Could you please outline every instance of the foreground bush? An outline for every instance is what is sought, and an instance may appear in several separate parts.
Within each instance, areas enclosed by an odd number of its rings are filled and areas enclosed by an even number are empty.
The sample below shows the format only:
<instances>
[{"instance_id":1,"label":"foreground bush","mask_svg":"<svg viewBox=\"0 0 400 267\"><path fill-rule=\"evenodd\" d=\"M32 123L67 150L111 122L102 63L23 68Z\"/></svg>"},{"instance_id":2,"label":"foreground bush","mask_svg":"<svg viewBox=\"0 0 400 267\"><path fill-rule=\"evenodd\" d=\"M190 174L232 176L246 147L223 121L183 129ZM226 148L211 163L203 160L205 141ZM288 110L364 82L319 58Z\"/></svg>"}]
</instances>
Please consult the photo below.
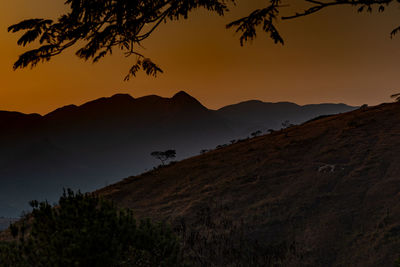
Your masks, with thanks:
<instances>
[{"instance_id":1,"label":"foreground bush","mask_svg":"<svg viewBox=\"0 0 400 267\"><path fill-rule=\"evenodd\" d=\"M179 242L171 230L163 224L153 224L149 221L136 222L130 210L119 210L111 203L93 195L77 193L67 190L60 199L58 206L53 207L46 202L31 201L33 211L25 220L9 227L16 241L7 243L0 243L0 266L108 266L179 266Z\"/></svg>"}]
</instances>

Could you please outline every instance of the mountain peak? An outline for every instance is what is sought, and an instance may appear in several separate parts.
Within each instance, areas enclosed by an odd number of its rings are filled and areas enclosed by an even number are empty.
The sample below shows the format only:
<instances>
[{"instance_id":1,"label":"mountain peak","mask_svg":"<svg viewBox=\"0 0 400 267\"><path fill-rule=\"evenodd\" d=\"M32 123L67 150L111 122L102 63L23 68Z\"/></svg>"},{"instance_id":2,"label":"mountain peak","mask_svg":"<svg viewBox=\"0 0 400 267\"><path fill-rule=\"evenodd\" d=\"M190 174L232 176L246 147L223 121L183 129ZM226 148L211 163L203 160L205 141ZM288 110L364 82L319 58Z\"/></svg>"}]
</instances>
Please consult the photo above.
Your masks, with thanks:
<instances>
[{"instance_id":1,"label":"mountain peak","mask_svg":"<svg viewBox=\"0 0 400 267\"><path fill-rule=\"evenodd\" d=\"M126 94L120 93L119 94L115 94L108 99L117 100L115 99L122 100L128 100L130 101L134 99L130 94Z\"/></svg>"},{"instance_id":2,"label":"mountain peak","mask_svg":"<svg viewBox=\"0 0 400 267\"><path fill-rule=\"evenodd\" d=\"M176 106L183 107L187 108L187 107L199 109L204 110L202 109L207 109L195 98L190 95L184 91L180 91L174 95L171 99L172 101Z\"/></svg>"},{"instance_id":3,"label":"mountain peak","mask_svg":"<svg viewBox=\"0 0 400 267\"><path fill-rule=\"evenodd\" d=\"M193 97L184 91L180 91L176 93L172 98L173 99L194 99L194 97Z\"/></svg>"}]
</instances>

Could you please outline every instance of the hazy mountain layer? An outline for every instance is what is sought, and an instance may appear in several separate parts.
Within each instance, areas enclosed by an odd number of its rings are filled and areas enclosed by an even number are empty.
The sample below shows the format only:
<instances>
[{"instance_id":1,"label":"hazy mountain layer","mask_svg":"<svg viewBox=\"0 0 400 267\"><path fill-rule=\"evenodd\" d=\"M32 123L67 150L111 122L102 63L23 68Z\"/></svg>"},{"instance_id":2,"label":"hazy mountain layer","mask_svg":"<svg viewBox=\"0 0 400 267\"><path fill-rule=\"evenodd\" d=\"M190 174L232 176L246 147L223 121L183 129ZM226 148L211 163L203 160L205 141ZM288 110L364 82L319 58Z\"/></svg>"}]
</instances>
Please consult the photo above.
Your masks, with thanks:
<instances>
[{"instance_id":1,"label":"hazy mountain layer","mask_svg":"<svg viewBox=\"0 0 400 267\"><path fill-rule=\"evenodd\" d=\"M164 98L157 96L148 96L135 99L128 95L121 94L95 100L79 106L72 105L60 108L44 116L35 114L29 115L13 112L0 112L0 145L2 149L0 153L0 216L14 217L20 215L21 210L27 206L27 202L32 199L47 199L51 202L57 199L64 187L91 191L117 181L122 177L140 173L160 163L149 155L154 150L176 149L179 159L195 155L202 149L208 149L241 137L247 136L253 131L261 129L280 128L282 121L288 120L294 124L324 114L344 112L355 108L341 104L337 105L326 104L301 107L290 103L263 103L256 100L226 107L216 111L208 109L185 92L180 92L171 98Z\"/></svg>"}]
</instances>

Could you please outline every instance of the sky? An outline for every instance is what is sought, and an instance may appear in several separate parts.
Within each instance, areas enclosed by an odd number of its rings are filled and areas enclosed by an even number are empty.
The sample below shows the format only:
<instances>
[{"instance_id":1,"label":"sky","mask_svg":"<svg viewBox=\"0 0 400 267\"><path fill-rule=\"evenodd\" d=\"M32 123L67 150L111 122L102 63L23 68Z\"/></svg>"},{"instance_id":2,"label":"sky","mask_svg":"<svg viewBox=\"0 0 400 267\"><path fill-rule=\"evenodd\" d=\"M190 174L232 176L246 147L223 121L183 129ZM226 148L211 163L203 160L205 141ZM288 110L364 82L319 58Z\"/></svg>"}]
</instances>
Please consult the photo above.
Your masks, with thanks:
<instances>
[{"instance_id":1,"label":"sky","mask_svg":"<svg viewBox=\"0 0 400 267\"><path fill-rule=\"evenodd\" d=\"M344 103L352 105L373 104L392 101L389 95L399 92L400 35L390 40L390 31L400 24L398 20L399 10L397 6L383 13L360 14L351 8L333 8L314 15L278 24L286 42L284 46L274 44L267 35L260 32L256 40L241 47L234 30L225 30L226 24L245 15L255 8L265 6L266 0L238 1L238 6L232 6L230 13L223 17L200 10L191 14L187 20L164 24L144 43L144 53L163 68L164 73L155 78L141 74L127 82L122 81L135 58L125 58L122 54L116 53L97 64L83 61L73 54L79 47L73 47L70 51L32 69L12 71L12 64L25 49L16 45L19 34L7 33L7 26L28 18L55 18L64 11L63 0L15 0L0 2L0 110L7 110L45 114L61 106L72 104L81 104L94 99L119 93L128 93L135 97L153 94L168 97L181 90L188 92L209 108L216 109L226 105L252 99L256 99L268 102L289 101L300 104L321 103Z\"/></svg>"}]
</instances>

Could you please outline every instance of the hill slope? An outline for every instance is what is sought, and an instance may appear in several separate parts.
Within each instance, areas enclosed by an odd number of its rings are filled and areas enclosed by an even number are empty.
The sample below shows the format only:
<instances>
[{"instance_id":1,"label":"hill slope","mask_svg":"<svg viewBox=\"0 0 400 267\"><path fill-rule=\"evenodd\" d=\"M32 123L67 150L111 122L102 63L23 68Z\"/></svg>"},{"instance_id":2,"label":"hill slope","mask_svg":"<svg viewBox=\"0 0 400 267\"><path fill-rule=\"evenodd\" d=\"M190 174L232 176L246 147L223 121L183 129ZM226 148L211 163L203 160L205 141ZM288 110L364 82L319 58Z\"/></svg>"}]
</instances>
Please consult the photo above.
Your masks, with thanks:
<instances>
[{"instance_id":1,"label":"hill slope","mask_svg":"<svg viewBox=\"0 0 400 267\"><path fill-rule=\"evenodd\" d=\"M204 217L203 209L217 217L223 215L246 226L246 236L268 245L283 243L295 244L297 258L293 261L288 261L286 265L331 266L392 266L400 254L400 103L393 103L359 110L314 121L229 146L138 176L129 178L97 191L122 206L133 208L138 216L169 220L176 224L183 218L195 227Z\"/></svg>"},{"instance_id":2,"label":"hill slope","mask_svg":"<svg viewBox=\"0 0 400 267\"><path fill-rule=\"evenodd\" d=\"M256 113L266 118L259 118L255 124L249 118L249 123L243 124L237 122L236 114L228 115L219 111L209 110L193 97L184 92L179 92L169 99L153 95L137 98L124 94L118 94L108 98L101 98L79 106L71 105L60 108L44 116L35 114L29 115L13 112L0 112L0 216L17 217L32 199L55 201L62 192L62 187L91 191L117 181L122 177L143 172L159 163L149 155L154 151L176 149L178 160L198 154L200 150L214 147L241 136L247 136L251 130L261 126L267 127L270 123L267 108L263 112L248 110L247 116L254 117ZM319 109L316 115L343 112L354 108L335 104L333 110ZM311 113L307 119L313 118ZM278 105L281 109L286 107Z\"/></svg>"}]
</instances>

